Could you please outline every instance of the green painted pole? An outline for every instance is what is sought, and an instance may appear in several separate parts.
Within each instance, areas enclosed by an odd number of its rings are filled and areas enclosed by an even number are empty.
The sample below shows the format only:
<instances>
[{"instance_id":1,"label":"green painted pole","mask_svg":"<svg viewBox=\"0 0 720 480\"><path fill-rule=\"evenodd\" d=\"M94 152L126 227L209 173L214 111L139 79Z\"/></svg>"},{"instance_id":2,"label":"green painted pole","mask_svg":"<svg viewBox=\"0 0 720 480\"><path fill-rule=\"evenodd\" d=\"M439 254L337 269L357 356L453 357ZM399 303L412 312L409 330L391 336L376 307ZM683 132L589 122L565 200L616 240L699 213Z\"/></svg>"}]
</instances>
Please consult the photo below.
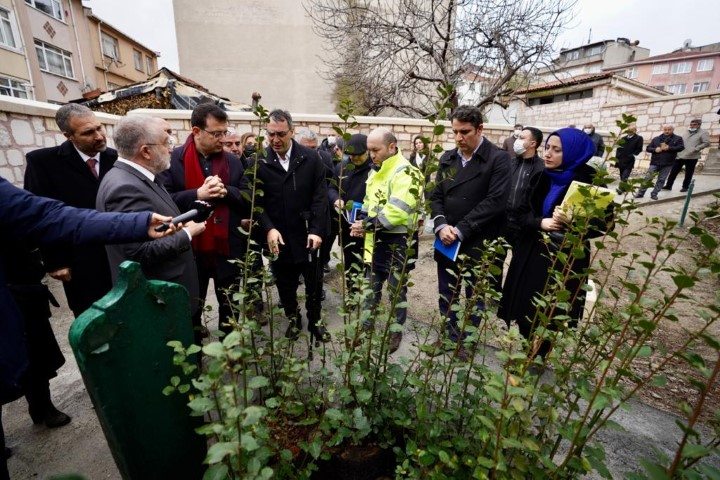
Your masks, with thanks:
<instances>
[{"instance_id":1,"label":"green painted pole","mask_svg":"<svg viewBox=\"0 0 720 480\"><path fill-rule=\"evenodd\" d=\"M688 210L691 198L692 192L693 194L695 179L691 180L691 181L687 191L685 200L679 224L680 227L683 227Z\"/></svg>"}]
</instances>

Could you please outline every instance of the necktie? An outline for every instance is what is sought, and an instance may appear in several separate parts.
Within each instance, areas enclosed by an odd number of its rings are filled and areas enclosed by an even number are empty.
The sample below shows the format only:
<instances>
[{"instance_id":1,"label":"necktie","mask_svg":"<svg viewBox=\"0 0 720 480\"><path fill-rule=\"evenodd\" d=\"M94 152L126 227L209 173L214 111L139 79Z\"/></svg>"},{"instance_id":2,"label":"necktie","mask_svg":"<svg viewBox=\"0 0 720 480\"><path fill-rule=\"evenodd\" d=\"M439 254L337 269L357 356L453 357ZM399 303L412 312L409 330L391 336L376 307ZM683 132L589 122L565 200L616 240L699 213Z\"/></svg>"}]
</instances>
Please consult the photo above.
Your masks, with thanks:
<instances>
[{"instance_id":1,"label":"necktie","mask_svg":"<svg viewBox=\"0 0 720 480\"><path fill-rule=\"evenodd\" d=\"M89 158L86 162L87 165L89 169L94 176L95 178L99 178L98 174L96 170L96 166L98 162L99 161L95 158Z\"/></svg>"}]
</instances>

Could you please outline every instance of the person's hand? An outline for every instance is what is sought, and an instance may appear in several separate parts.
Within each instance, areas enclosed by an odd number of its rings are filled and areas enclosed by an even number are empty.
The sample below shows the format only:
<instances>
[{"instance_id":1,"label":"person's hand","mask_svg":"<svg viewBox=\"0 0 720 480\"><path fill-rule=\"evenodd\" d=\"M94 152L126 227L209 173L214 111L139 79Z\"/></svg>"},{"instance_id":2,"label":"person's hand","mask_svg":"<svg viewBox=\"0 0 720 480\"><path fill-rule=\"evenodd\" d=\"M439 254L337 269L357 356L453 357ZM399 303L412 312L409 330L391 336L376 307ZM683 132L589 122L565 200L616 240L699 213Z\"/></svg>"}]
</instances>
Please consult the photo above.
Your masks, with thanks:
<instances>
[{"instance_id":1,"label":"person's hand","mask_svg":"<svg viewBox=\"0 0 720 480\"><path fill-rule=\"evenodd\" d=\"M454 228L450 225L446 225L437 233L441 241L444 245L449 245L457 240L457 235Z\"/></svg>"},{"instance_id":2,"label":"person's hand","mask_svg":"<svg viewBox=\"0 0 720 480\"><path fill-rule=\"evenodd\" d=\"M267 241L271 254L278 255L279 251L280 245L285 245L281 234L277 229L271 229L267 235Z\"/></svg>"},{"instance_id":3,"label":"person's hand","mask_svg":"<svg viewBox=\"0 0 720 480\"><path fill-rule=\"evenodd\" d=\"M204 232L206 228L206 222L198 222L190 221L186 223L178 225L178 228L183 228L187 229L190 234L193 238L198 235Z\"/></svg>"},{"instance_id":4,"label":"person's hand","mask_svg":"<svg viewBox=\"0 0 720 480\"><path fill-rule=\"evenodd\" d=\"M151 217L150 222L148 226L148 237L154 239L161 238L165 236L174 234L178 230L177 226L171 223L173 217L165 216L155 213L153 213ZM168 228L162 232L155 231L155 228L165 224L168 224Z\"/></svg>"},{"instance_id":5,"label":"person's hand","mask_svg":"<svg viewBox=\"0 0 720 480\"><path fill-rule=\"evenodd\" d=\"M540 226L543 231L557 231L562 229L563 225L552 218L543 218Z\"/></svg>"},{"instance_id":6,"label":"person's hand","mask_svg":"<svg viewBox=\"0 0 720 480\"><path fill-rule=\"evenodd\" d=\"M313 250L320 248L320 247L322 243L322 239L320 236L313 234L308 234L306 248Z\"/></svg>"},{"instance_id":7,"label":"person's hand","mask_svg":"<svg viewBox=\"0 0 720 480\"><path fill-rule=\"evenodd\" d=\"M205 200L226 197L227 191L221 179L217 176L211 176L206 178L202 186L197 191L197 196L198 200Z\"/></svg>"},{"instance_id":8,"label":"person's hand","mask_svg":"<svg viewBox=\"0 0 720 480\"><path fill-rule=\"evenodd\" d=\"M67 268L62 268L48 273L53 278L61 281L66 282L70 281L72 277L71 274L71 270L68 266Z\"/></svg>"},{"instance_id":9,"label":"person's hand","mask_svg":"<svg viewBox=\"0 0 720 480\"><path fill-rule=\"evenodd\" d=\"M345 204L343 200L339 198L333 204L335 208L338 212L342 210L344 208Z\"/></svg>"},{"instance_id":10,"label":"person's hand","mask_svg":"<svg viewBox=\"0 0 720 480\"><path fill-rule=\"evenodd\" d=\"M660 153L662 152L662 148L660 147L656 147L655 151L656 153Z\"/></svg>"},{"instance_id":11,"label":"person's hand","mask_svg":"<svg viewBox=\"0 0 720 480\"><path fill-rule=\"evenodd\" d=\"M566 225L570 223L572 219L572 212L566 212L562 207L558 205L554 209L552 218L559 224Z\"/></svg>"},{"instance_id":12,"label":"person's hand","mask_svg":"<svg viewBox=\"0 0 720 480\"><path fill-rule=\"evenodd\" d=\"M660 145L661 150L663 151L667 151L669 149L669 145L663 142Z\"/></svg>"},{"instance_id":13,"label":"person's hand","mask_svg":"<svg viewBox=\"0 0 720 480\"><path fill-rule=\"evenodd\" d=\"M250 229L252 222L252 220L250 219L242 219L240 222L240 226L243 231L248 232Z\"/></svg>"},{"instance_id":14,"label":"person's hand","mask_svg":"<svg viewBox=\"0 0 720 480\"><path fill-rule=\"evenodd\" d=\"M365 233L365 232L362 221L358 220L359 221L355 221L351 226L350 236L354 237L363 237Z\"/></svg>"}]
</instances>

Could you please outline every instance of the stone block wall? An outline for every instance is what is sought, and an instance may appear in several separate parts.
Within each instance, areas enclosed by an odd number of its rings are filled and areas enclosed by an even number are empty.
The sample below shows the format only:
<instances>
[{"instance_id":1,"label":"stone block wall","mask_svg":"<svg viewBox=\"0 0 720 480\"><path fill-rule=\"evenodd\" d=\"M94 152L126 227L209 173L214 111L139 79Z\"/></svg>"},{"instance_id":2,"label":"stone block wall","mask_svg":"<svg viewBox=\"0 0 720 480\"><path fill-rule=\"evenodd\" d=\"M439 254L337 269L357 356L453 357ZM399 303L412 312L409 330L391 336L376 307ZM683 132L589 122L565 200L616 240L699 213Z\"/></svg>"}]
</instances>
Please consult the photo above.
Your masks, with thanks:
<instances>
[{"instance_id":1,"label":"stone block wall","mask_svg":"<svg viewBox=\"0 0 720 480\"><path fill-rule=\"evenodd\" d=\"M66 140L58 128L54 118L56 112L59 107L53 104L1 96L0 101L0 175L18 186L22 186L25 168L25 154L39 148L58 146ZM118 117L101 113L97 113L98 118L103 122L110 138Z\"/></svg>"},{"instance_id":2,"label":"stone block wall","mask_svg":"<svg viewBox=\"0 0 720 480\"><path fill-rule=\"evenodd\" d=\"M719 117L717 113L720 106L720 92L706 92L693 94L665 96L653 99L628 99L618 100L613 96L607 96L608 102L601 101L605 96L529 107L523 104L518 111L518 122L528 125L539 124L551 129L573 124L581 128L584 123L592 122L601 133L617 129L615 122L623 113L631 114L637 118L638 133L643 136L646 144L654 137L660 134L663 123L669 123L675 125L675 133L680 134L685 132L690 120L697 118L702 119L702 128L709 131L712 145L717 146L720 135ZM639 157L641 167L649 162L649 153L643 152ZM707 155L707 148L703 155Z\"/></svg>"}]
</instances>

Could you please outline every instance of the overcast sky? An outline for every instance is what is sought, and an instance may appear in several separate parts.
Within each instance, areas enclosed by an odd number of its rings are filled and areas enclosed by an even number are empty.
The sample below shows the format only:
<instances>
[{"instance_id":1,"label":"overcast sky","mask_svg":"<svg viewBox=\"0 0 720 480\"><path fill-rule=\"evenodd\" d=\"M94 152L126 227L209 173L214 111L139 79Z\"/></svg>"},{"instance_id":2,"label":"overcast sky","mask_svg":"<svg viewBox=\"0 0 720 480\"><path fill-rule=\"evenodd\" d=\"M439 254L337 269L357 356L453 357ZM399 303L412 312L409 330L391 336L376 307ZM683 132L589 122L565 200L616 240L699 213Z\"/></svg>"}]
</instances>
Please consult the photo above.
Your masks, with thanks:
<instances>
[{"instance_id":1,"label":"overcast sky","mask_svg":"<svg viewBox=\"0 0 720 480\"><path fill-rule=\"evenodd\" d=\"M720 41L718 26L720 22L719 0L578 0L575 18L556 45L557 49L574 47L586 43L592 27L592 41L622 37L640 41L640 45L650 49L651 56L666 53L682 46L684 40L691 38L693 45L703 45ZM178 71L178 59L173 14L172 0L84 0L83 4L90 7L101 18L148 47L161 53L159 65Z\"/></svg>"}]
</instances>

